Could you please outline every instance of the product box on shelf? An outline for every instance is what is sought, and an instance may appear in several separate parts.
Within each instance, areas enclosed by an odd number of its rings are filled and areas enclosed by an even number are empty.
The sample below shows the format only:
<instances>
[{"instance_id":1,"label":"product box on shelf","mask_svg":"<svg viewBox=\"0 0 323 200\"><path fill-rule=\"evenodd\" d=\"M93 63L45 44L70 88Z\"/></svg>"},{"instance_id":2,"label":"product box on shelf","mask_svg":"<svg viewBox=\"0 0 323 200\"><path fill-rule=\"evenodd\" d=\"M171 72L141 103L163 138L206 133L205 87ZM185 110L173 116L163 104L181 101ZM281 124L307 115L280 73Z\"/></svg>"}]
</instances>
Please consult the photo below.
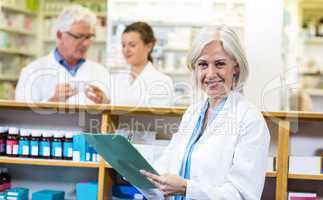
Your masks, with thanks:
<instances>
[{"instance_id":1,"label":"product box on shelf","mask_svg":"<svg viewBox=\"0 0 323 200\"><path fill-rule=\"evenodd\" d=\"M289 159L289 173L302 174L306 174L317 175L321 174L322 169L321 168L322 162L322 158L318 156L290 156Z\"/></svg>"},{"instance_id":2,"label":"product box on shelf","mask_svg":"<svg viewBox=\"0 0 323 200\"><path fill-rule=\"evenodd\" d=\"M288 195L288 200L317 200L317 194L313 193L309 193L295 192L289 192Z\"/></svg>"},{"instance_id":3,"label":"product box on shelf","mask_svg":"<svg viewBox=\"0 0 323 200\"><path fill-rule=\"evenodd\" d=\"M15 187L17 188L12 188L6 191L6 196L7 200L28 200L29 193L29 189L20 187Z\"/></svg>"},{"instance_id":4,"label":"product box on shelf","mask_svg":"<svg viewBox=\"0 0 323 200\"><path fill-rule=\"evenodd\" d=\"M271 156L268 156L267 163L267 171L275 171L276 169L276 161L275 157Z\"/></svg>"},{"instance_id":5,"label":"product box on shelf","mask_svg":"<svg viewBox=\"0 0 323 200\"><path fill-rule=\"evenodd\" d=\"M86 141L84 135L78 134L80 135L74 135L73 138L73 161L78 161L76 162L83 161L91 161L91 149L89 145Z\"/></svg>"},{"instance_id":6,"label":"product box on shelf","mask_svg":"<svg viewBox=\"0 0 323 200\"><path fill-rule=\"evenodd\" d=\"M65 192L63 191L47 190L40 190L42 191L34 192L32 195L32 200L64 200Z\"/></svg>"},{"instance_id":7,"label":"product box on shelf","mask_svg":"<svg viewBox=\"0 0 323 200\"><path fill-rule=\"evenodd\" d=\"M0 200L6 200L6 192L0 192Z\"/></svg>"},{"instance_id":8,"label":"product box on shelf","mask_svg":"<svg viewBox=\"0 0 323 200\"><path fill-rule=\"evenodd\" d=\"M79 200L97 200L98 190L98 183L96 182L81 182L76 184L76 199Z\"/></svg>"},{"instance_id":9,"label":"product box on shelf","mask_svg":"<svg viewBox=\"0 0 323 200\"><path fill-rule=\"evenodd\" d=\"M136 188L131 185L127 184L118 184L113 186L112 191L113 199L127 199L142 200L146 199Z\"/></svg>"}]
</instances>

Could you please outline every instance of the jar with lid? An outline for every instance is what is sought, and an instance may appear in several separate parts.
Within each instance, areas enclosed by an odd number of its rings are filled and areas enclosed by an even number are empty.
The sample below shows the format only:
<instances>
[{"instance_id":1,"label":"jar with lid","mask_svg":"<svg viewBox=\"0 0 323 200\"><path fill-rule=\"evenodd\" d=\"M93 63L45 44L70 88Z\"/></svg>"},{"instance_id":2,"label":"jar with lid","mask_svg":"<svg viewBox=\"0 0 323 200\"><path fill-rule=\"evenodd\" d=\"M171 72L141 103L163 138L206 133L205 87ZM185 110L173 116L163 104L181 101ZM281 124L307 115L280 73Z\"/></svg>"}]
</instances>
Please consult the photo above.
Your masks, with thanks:
<instances>
[{"instance_id":1,"label":"jar with lid","mask_svg":"<svg viewBox=\"0 0 323 200\"><path fill-rule=\"evenodd\" d=\"M72 160L73 156L73 137L75 133L73 132L66 132L65 135L63 142L63 159L70 160Z\"/></svg>"},{"instance_id":2,"label":"jar with lid","mask_svg":"<svg viewBox=\"0 0 323 200\"><path fill-rule=\"evenodd\" d=\"M0 155L6 155L6 143L8 132L8 128L4 127L0 127Z\"/></svg>"},{"instance_id":3,"label":"jar with lid","mask_svg":"<svg viewBox=\"0 0 323 200\"><path fill-rule=\"evenodd\" d=\"M39 143L41 139L41 131L39 130L31 130L30 146L31 152L30 154L32 158L39 158Z\"/></svg>"},{"instance_id":4,"label":"jar with lid","mask_svg":"<svg viewBox=\"0 0 323 200\"><path fill-rule=\"evenodd\" d=\"M63 145L64 133L61 131L55 131L53 140L52 142L51 155L53 159L62 159L63 154L62 153Z\"/></svg>"},{"instance_id":5,"label":"jar with lid","mask_svg":"<svg viewBox=\"0 0 323 200\"><path fill-rule=\"evenodd\" d=\"M6 152L7 156L17 157L18 156L19 144L19 129L15 127L10 127L8 131L8 135L6 143Z\"/></svg>"},{"instance_id":6,"label":"jar with lid","mask_svg":"<svg viewBox=\"0 0 323 200\"><path fill-rule=\"evenodd\" d=\"M40 143L40 157L47 159L50 159L51 157L51 144L53 140L53 135L51 131L43 131L42 133L42 137Z\"/></svg>"},{"instance_id":7,"label":"jar with lid","mask_svg":"<svg viewBox=\"0 0 323 200\"><path fill-rule=\"evenodd\" d=\"M18 153L19 151L19 156L24 157L29 157L30 153L30 131L26 129L21 129L20 132L19 144L19 148Z\"/></svg>"}]
</instances>

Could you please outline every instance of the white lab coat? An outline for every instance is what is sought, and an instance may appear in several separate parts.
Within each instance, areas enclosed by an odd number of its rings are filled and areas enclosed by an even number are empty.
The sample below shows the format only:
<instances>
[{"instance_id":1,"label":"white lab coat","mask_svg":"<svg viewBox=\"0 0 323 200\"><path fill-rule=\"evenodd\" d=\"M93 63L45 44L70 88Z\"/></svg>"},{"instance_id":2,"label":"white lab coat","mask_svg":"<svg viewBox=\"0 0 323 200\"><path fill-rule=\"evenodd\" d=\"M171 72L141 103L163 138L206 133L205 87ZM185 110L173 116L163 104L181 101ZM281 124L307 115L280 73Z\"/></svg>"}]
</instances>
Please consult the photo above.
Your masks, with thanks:
<instances>
[{"instance_id":1,"label":"white lab coat","mask_svg":"<svg viewBox=\"0 0 323 200\"><path fill-rule=\"evenodd\" d=\"M174 88L171 78L155 69L151 62L148 62L144 69L135 80L132 79L130 67L126 69L122 70L117 73L111 75L111 104L115 105L138 106L173 106Z\"/></svg>"},{"instance_id":2,"label":"white lab coat","mask_svg":"<svg viewBox=\"0 0 323 200\"><path fill-rule=\"evenodd\" d=\"M109 71L101 65L97 63L87 60L79 68L75 76L71 76L67 70L57 62L52 51L49 55L38 59L30 64L22 70L16 89L16 100L24 102L46 102L54 95L55 87L59 84L63 84L67 83L76 88L80 92L76 95L71 97L67 100L68 103L81 104L94 103L86 97L84 92L87 85L90 84L97 86L108 96Z\"/></svg>"},{"instance_id":3,"label":"white lab coat","mask_svg":"<svg viewBox=\"0 0 323 200\"><path fill-rule=\"evenodd\" d=\"M261 113L238 92L231 92L223 108L219 113L216 119L207 126L203 134L197 143L192 154L191 163L191 179L187 181L186 200L259 200L261 197L265 177L267 157L270 139L269 132L265 121ZM170 144L165 151L160 159L155 163L154 167L160 173L171 173L178 174L179 170L186 147L197 121L201 108L205 101L193 106L189 107L183 116L178 132L174 134ZM162 199L155 189L155 193L151 192L149 199ZM147 190L142 191L147 195Z\"/></svg>"}]
</instances>

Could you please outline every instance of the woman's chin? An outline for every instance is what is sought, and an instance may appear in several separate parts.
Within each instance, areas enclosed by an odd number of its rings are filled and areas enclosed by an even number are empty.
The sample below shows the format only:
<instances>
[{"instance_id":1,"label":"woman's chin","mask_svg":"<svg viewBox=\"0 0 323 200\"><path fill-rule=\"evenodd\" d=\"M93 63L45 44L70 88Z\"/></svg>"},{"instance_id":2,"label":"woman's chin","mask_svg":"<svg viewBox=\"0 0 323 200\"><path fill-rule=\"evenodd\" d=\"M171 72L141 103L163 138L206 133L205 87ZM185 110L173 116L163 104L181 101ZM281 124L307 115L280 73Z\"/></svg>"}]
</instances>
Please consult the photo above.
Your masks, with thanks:
<instances>
[{"instance_id":1,"label":"woman's chin","mask_svg":"<svg viewBox=\"0 0 323 200\"><path fill-rule=\"evenodd\" d=\"M226 96L227 92L224 90L214 90L210 91L207 91L207 96L210 98L220 98Z\"/></svg>"}]
</instances>

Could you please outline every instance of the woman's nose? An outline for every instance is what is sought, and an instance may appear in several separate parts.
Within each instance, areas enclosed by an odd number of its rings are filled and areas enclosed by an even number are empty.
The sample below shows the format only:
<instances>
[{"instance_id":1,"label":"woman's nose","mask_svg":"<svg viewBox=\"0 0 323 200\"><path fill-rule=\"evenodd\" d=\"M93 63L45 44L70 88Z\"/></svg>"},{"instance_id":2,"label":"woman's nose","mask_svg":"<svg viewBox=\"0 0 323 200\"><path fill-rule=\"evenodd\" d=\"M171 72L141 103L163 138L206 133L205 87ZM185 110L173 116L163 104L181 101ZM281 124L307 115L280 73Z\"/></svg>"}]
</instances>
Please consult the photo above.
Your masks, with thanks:
<instances>
[{"instance_id":1,"label":"woman's nose","mask_svg":"<svg viewBox=\"0 0 323 200\"><path fill-rule=\"evenodd\" d=\"M218 71L216 68L216 67L211 64L210 63L207 69L207 74L205 75L209 76L213 76L217 75Z\"/></svg>"}]
</instances>

